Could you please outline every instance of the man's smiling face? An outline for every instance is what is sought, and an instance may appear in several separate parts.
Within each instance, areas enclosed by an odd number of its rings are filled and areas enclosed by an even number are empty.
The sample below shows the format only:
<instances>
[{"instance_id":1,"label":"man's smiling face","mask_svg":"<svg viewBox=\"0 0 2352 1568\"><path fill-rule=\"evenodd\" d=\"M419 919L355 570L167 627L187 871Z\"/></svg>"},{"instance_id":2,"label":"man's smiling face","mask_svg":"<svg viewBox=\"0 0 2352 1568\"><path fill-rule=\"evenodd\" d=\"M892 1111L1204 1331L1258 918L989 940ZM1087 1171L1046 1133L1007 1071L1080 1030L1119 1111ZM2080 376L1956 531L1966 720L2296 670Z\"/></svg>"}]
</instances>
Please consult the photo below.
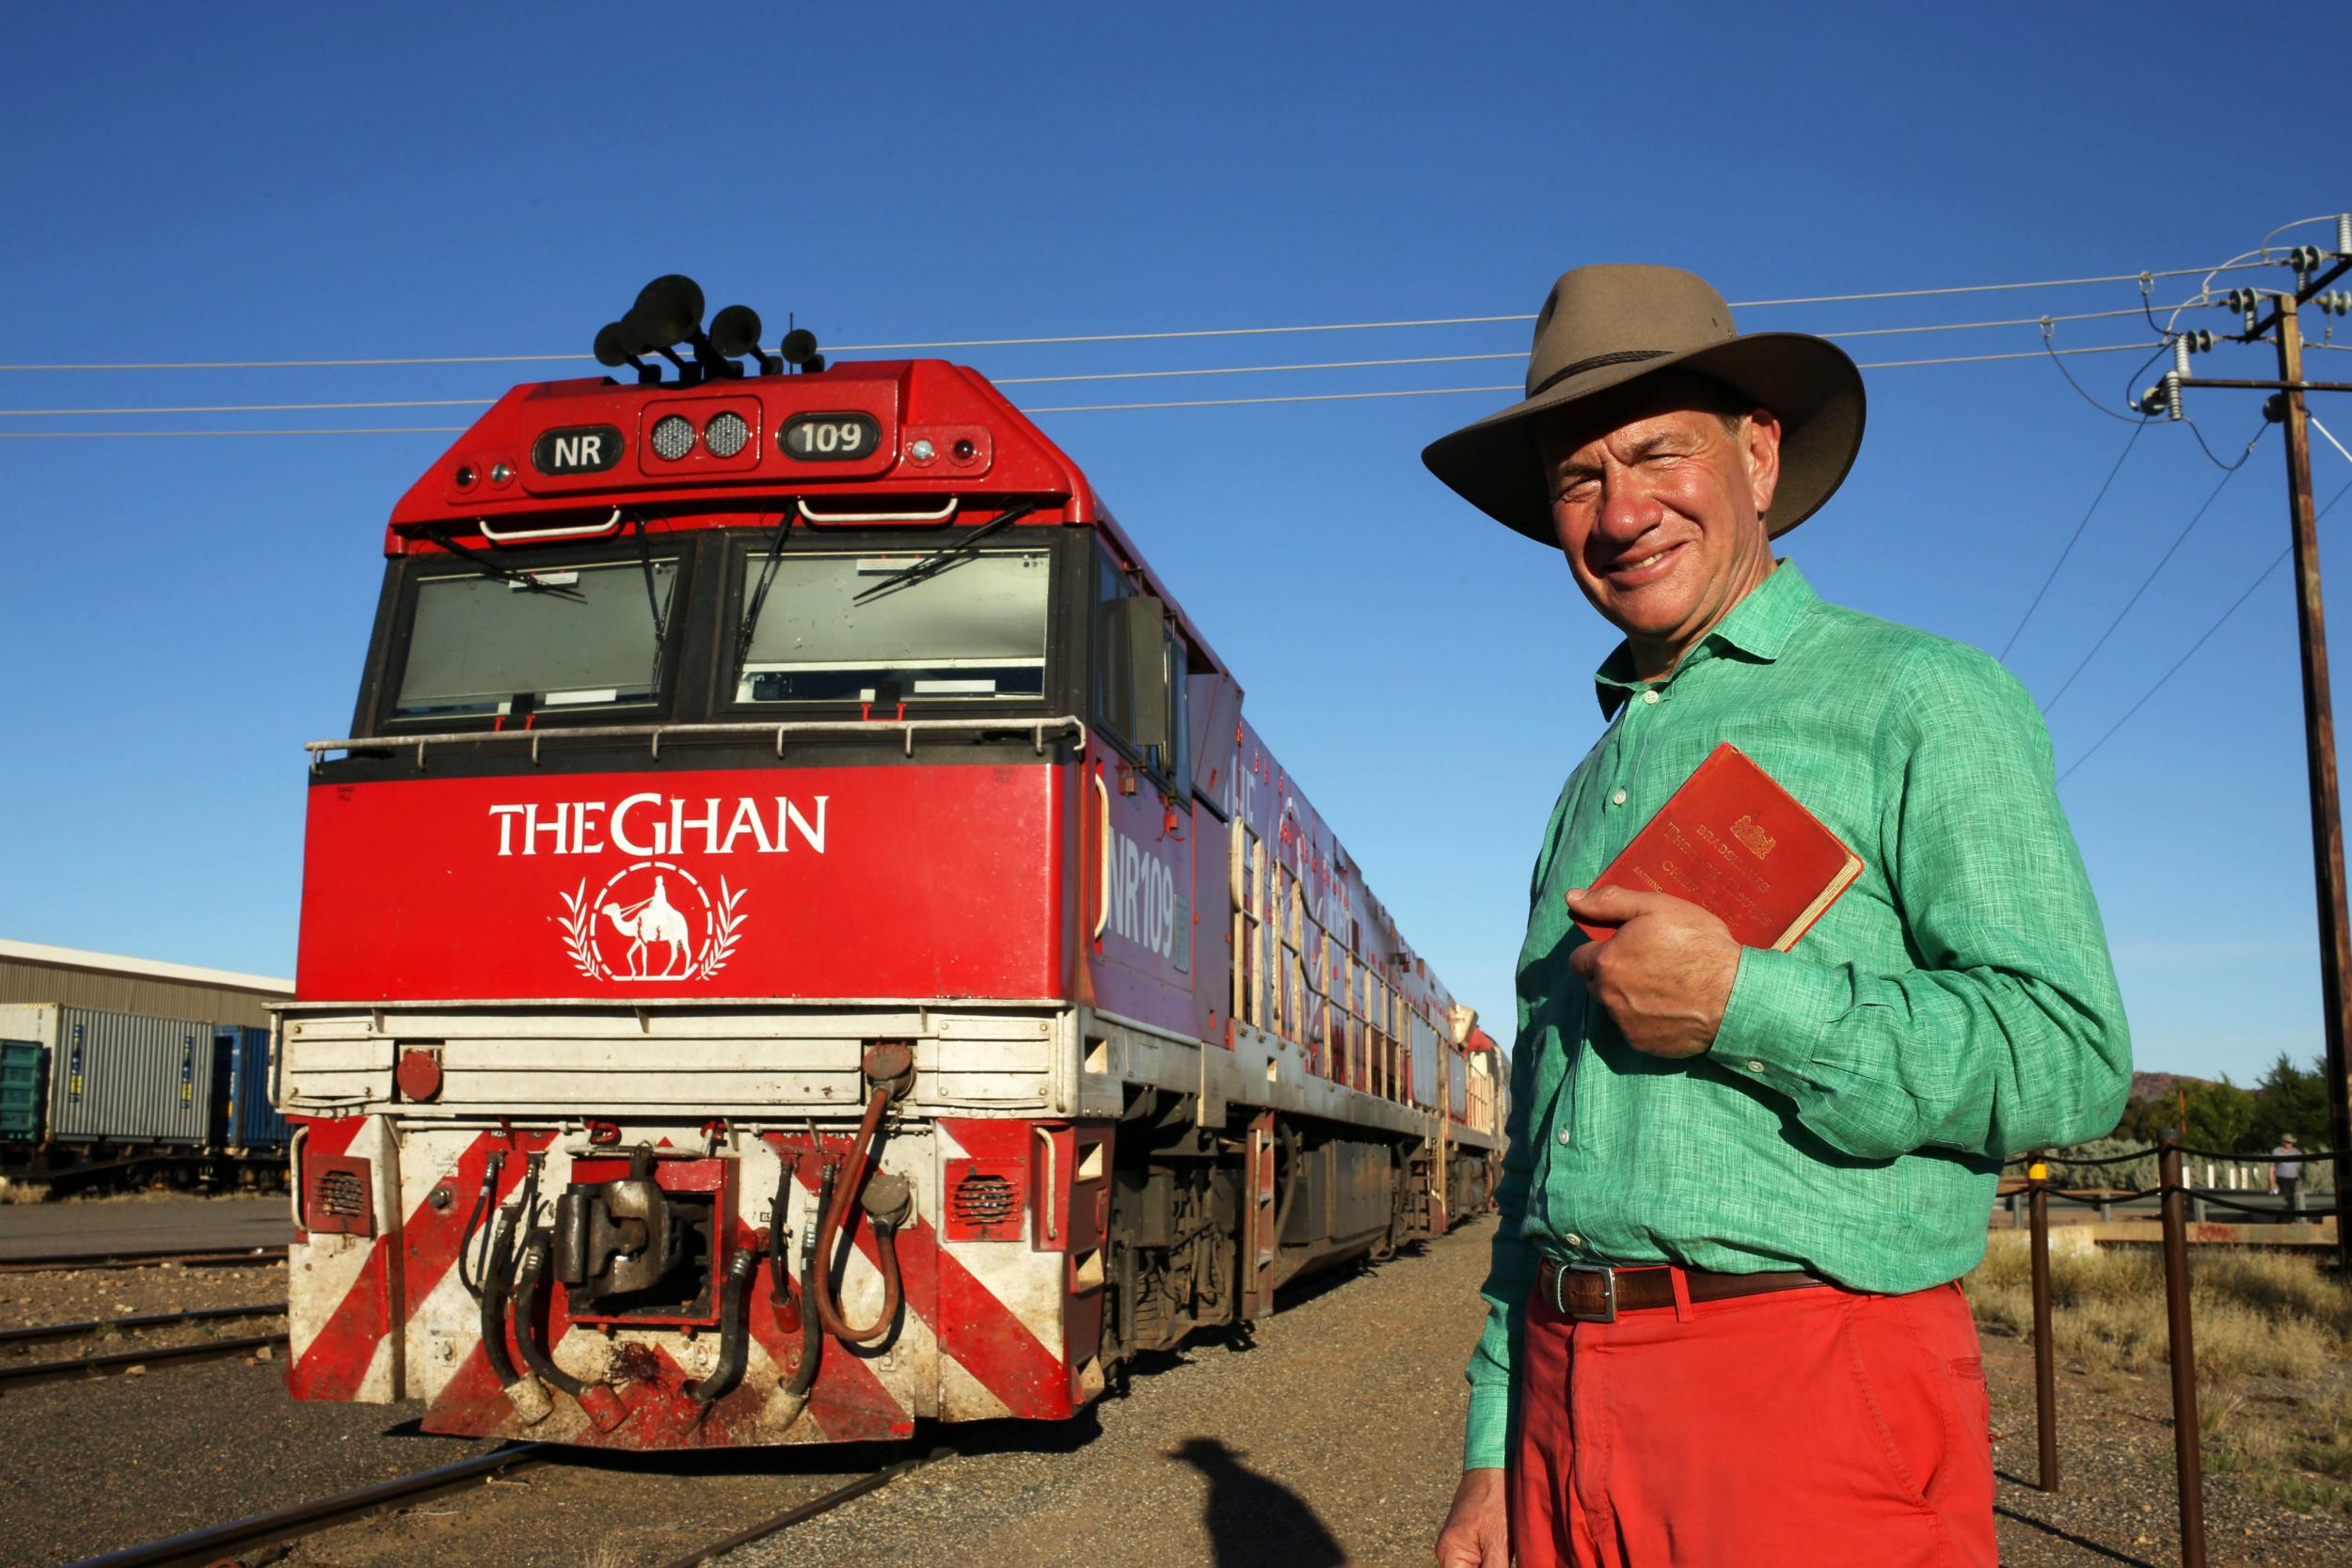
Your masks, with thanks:
<instances>
[{"instance_id":1,"label":"man's smiling face","mask_svg":"<svg viewBox=\"0 0 2352 1568\"><path fill-rule=\"evenodd\" d=\"M1556 533L1582 592L1601 614L1624 631L1645 675L1662 673L1771 571L1773 563L1764 522L1778 477L1779 422L1765 410L1728 415L1722 389L1690 377L1664 375L1595 405L1546 416L1534 430L1550 489Z\"/></svg>"}]
</instances>

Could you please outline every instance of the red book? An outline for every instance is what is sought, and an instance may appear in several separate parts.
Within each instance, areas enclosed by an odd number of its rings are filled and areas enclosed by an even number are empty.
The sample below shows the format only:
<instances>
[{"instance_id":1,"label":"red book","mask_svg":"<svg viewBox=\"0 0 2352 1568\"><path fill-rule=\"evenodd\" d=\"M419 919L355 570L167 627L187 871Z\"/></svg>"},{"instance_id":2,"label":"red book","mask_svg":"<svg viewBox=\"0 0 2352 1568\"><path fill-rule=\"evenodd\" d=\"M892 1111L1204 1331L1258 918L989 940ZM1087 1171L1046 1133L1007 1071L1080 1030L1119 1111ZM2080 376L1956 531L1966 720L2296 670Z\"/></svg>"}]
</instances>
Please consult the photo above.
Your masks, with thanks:
<instances>
[{"instance_id":1,"label":"red book","mask_svg":"<svg viewBox=\"0 0 2352 1568\"><path fill-rule=\"evenodd\" d=\"M1715 912L1743 946L1788 951L1861 873L1866 863L1750 758L1729 743L1720 744L1591 885L1666 893ZM1616 928L1577 923L1593 941L1606 941Z\"/></svg>"}]
</instances>

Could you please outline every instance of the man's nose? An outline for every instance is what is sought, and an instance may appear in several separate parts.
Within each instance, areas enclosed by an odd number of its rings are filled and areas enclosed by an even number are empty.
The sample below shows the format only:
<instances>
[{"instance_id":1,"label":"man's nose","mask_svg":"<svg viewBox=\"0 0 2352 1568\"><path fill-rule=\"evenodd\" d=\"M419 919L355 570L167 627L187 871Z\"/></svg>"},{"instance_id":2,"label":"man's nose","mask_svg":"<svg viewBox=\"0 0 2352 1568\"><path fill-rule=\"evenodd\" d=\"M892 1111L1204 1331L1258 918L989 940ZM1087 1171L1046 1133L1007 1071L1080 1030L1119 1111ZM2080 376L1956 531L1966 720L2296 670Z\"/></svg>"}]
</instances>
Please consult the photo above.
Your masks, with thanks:
<instances>
[{"instance_id":1,"label":"man's nose","mask_svg":"<svg viewBox=\"0 0 2352 1568\"><path fill-rule=\"evenodd\" d=\"M1616 467L1603 475L1601 504L1597 525L1604 537L1613 542L1631 542L1657 525L1662 509L1636 470L1629 467Z\"/></svg>"}]
</instances>

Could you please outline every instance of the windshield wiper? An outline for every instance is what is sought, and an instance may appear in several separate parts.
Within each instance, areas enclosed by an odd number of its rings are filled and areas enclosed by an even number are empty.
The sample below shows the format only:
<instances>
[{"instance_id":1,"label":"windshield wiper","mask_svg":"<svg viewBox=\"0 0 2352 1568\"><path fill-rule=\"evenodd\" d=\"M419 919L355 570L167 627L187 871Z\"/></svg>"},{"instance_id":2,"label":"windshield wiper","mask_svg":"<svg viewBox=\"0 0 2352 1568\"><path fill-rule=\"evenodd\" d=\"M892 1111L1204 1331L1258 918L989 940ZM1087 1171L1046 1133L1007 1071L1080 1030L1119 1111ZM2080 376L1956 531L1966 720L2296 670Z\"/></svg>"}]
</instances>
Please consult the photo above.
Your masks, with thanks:
<instances>
[{"instance_id":1,"label":"windshield wiper","mask_svg":"<svg viewBox=\"0 0 2352 1568\"><path fill-rule=\"evenodd\" d=\"M480 575L536 593L549 594L584 603L587 596L573 588L542 582L531 573L508 566L456 542L447 531L429 528L421 531L422 536L454 556L473 565Z\"/></svg>"},{"instance_id":2,"label":"windshield wiper","mask_svg":"<svg viewBox=\"0 0 2352 1568\"><path fill-rule=\"evenodd\" d=\"M798 513L798 501L785 511L766 562L739 626L735 653L734 670L739 674L746 659L771 584Z\"/></svg>"},{"instance_id":3,"label":"windshield wiper","mask_svg":"<svg viewBox=\"0 0 2352 1568\"><path fill-rule=\"evenodd\" d=\"M852 604L861 604L875 596L932 578L969 555L979 542L1040 509L1043 501L1033 499L1010 505L996 517L976 528L961 539L933 551L853 596Z\"/></svg>"}]
</instances>

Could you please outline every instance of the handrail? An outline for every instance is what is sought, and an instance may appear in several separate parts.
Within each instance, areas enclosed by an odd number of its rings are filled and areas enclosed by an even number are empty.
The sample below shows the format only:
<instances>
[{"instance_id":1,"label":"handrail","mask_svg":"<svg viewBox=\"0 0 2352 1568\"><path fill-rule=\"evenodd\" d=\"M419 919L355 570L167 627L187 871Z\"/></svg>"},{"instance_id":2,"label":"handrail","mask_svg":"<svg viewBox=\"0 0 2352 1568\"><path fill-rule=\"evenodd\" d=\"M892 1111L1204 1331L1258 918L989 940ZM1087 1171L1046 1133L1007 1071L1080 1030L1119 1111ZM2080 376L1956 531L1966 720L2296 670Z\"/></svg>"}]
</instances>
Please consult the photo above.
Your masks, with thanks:
<instances>
[{"instance_id":1,"label":"handrail","mask_svg":"<svg viewBox=\"0 0 2352 1568\"><path fill-rule=\"evenodd\" d=\"M495 531L486 517L476 519L476 530L484 539L495 545L563 539L600 537L614 531L622 525L622 511L616 505L604 522L582 525L567 525L546 529L516 531L501 533Z\"/></svg>"},{"instance_id":2,"label":"handrail","mask_svg":"<svg viewBox=\"0 0 2352 1568\"><path fill-rule=\"evenodd\" d=\"M1111 886L1110 812L1108 792L1099 767L1093 773L1092 782L1101 802L1100 830L1098 836L1098 851L1100 859L1098 910L1091 932L1091 940L1100 941L1108 923Z\"/></svg>"},{"instance_id":3,"label":"handrail","mask_svg":"<svg viewBox=\"0 0 2352 1568\"><path fill-rule=\"evenodd\" d=\"M1073 736L1083 752L1089 734L1085 722L1073 714L1038 719L1023 717L708 722L628 725L593 725L547 730L504 730L346 737L303 743L315 771L327 752L415 748L419 766L422 766L427 745L529 742L532 760L537 763L541 739L647 739L652 758L659 759L663 738L681 738L773 736L776 754L782 758L787 735L857 736L898 732L911 757L916 732L1031 731L1035 751L1043 755L1049 732Z\"/></svg>"},{"instance_id":4,"label":"handrail","mask_svg":"<svg viewBox=\"0 0 2352 1568\"><path fill-rule=\"evenodd\" d=\"M951 495L939 510L928 512L894 512L830 513L810 511L804 499L796 499L795 505L802 519L814 524L863 522L937 522L950 520L958 509L961 498Z\"/></svg>"}]
</instances>

